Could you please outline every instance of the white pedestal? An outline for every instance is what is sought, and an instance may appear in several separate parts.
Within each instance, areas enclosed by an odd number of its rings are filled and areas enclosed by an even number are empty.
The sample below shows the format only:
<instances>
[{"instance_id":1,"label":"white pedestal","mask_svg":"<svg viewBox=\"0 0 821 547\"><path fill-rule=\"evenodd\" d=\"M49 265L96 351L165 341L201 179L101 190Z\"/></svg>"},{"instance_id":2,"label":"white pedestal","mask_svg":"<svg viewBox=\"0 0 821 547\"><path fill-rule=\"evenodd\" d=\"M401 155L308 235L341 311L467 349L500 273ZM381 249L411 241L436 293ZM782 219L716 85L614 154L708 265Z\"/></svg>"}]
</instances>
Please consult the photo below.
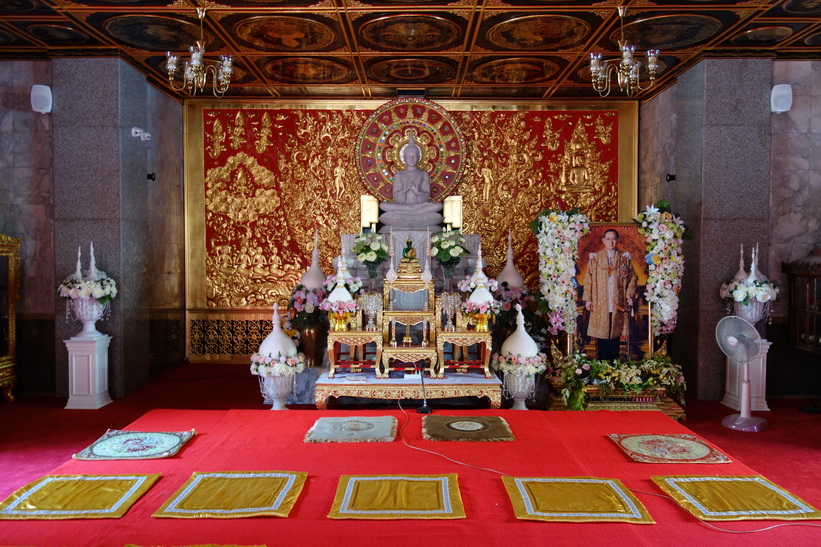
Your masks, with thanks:
<instances>
[{"instance_id":1,"label":"white pedestal","mask_svg":"<svg viewBox=\"0 0 821 547\"><path fill-rule=\"evenodd\" d=\"M766 399L767 354L772 343L762 338L761 343L761 353L757 358L749 363L749 371L751 398L751 411L770 411ZM726 363L725 395L721 403L735 410L741 410L741 397L743 377L743 365L727 358Z\"/></svg>"},{"instance_id":2,"label":"white pedestal","mask_svg":"<svg viewBox=\"0 0 821 547\"><path fill-rule=\"evenodd\" d=\"M108 348L112 337L104 334L90 337L73 337L68 340L64 340L69 353L69 399L65 409L98 409L112 402L108 389Z\"/></svg>"}]
</instances>

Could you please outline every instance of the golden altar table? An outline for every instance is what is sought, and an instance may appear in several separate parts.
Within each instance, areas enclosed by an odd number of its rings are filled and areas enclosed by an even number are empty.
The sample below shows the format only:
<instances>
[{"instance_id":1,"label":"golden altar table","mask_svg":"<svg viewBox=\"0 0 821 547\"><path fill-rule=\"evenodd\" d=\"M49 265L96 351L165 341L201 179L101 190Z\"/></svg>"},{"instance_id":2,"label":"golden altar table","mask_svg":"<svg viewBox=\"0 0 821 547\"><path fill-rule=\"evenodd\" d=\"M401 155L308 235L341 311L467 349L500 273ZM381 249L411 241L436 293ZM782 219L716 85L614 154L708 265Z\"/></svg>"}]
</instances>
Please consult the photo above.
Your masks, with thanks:
<instances>
[{"instance_id":1,"label":"golden altar table","mask_svg":"<svg viewBox=\"0 0 821 547\"><path fill-rule=\"evenodd\" d=\"M471 369L480 369L486 378L491 378L491 373L489 369L490 351L492 340L490 332L470 330L463 328L458 328L453 331L440 330L437 334L438 363L437 368L437 378L442 378L446 369L453 369L460 373L464 373ZM468 352L468 346L477 345L478 358L473 360L469 359ZM451 359L446 360L444 351L446 342L452 345Z\"/></svg>"},{"instance_id":2,"label":"golden altar table","mask_svg":"<svg viewBox=\"0 0 821 547\"><path fill-rule=\"evenodd\" d=\"M335 331L331 330L328 334L327 349L330 367L327 377L334 378L336 369L346 369L353 373L357 373L366 368L373 368L377 377L382 377L380 366L382 357L382 333L378 331L368 331L364 330L352 331ZM376 346L373 360L367 358L367 345L372 343ZM341 358L341 348L343 344L349 347L348 359ZM337 355L336 345L340 346L340 355Z\"/></svg>"},{"instance_id":3,"label":"golden altar table","mask_svg":"<svg viewBox=\"0 0 821 547\"><path fill-rule=\"evenodd\" d=\"M330 398L353 397L379 399L423 399L422 385L420 379L400 378L375 378L369 375L363 375L362 381L352 382L344 378L329 378L327 370L317 379L315 391L315 402L317 409L326 410ZM428 400L461 397L475 397L488 400L491 408L500 408L502 397L501 381L497 377L486 378L480 373L470 372L462 374L451 374L443 379L425 380L425 396Z\"/></svg>"}]
</instances>

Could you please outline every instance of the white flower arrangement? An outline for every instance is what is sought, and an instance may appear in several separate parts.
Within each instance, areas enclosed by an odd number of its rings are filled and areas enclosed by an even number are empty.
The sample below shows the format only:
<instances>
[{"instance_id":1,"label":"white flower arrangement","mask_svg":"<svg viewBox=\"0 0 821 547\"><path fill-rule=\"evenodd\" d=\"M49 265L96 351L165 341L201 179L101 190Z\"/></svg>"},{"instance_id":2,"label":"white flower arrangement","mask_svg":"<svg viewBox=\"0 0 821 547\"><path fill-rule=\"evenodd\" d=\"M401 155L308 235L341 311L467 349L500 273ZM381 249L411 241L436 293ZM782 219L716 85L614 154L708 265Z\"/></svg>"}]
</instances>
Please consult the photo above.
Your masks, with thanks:
<instances>
[{"instance_id":1,"label":"white flower arrangement","mask_svg":"<svg viewBox=\"0 0 821 547\"><path fill-rule=\"evenodd\" d=\"M523 357L519 354L513 354L509 352L502 353L494 353L491 359L491 366L494 370L498 370L505 374L518 374L530 377L543 373L547 367L547 357L544 353L540 353L532 357Z\"/></svg>"},{"instance_id":2,"label":"white flower arrangement","mask_svg":"<svg viewBox=\"0 0 821 547\"><path fill-rule=\"evenodd\" d=\"M253 375L264 376L281 376L294 375L301 372L305 369L306 365L305 355L301 352L291 356L284 356L278 353L276 357L269 355L265 356L259 353L254 353L251 357L250 370Z\"/></svg>"},{"instance_id":3,"label":"white flower arrangement","mask_svg":"<svg viewBox=\"0 0 821 547\"><path fill-rule=\"evenodd\" d=\"M455 264L459 262L463 256L469 254L468 250L464 247L465 239L459 230L453 230L434 234L430 239L430 256L434 258L442 264L450 263Z\"/></svg>"},{"instance_id":4,"label":"white flower arrangement","mask_svg":"<svg viewBox=\"0 0 821 547\"><path fill-rule=\"evenodd\" d=\"M383 235L372 231L372 233L361 233L354 239L353 252L359 262L367 266L373 265L377 266L388 259L388 246L383 240Z\"/></svg>"},{"instance_id":5,"label":"white flower arrangement","mask_svg":"<svg viewBox=\"0 0 821 547\"><path fill-rule=\"evenodd\" d=\"M99 279L78 278L70 277L64 280L57 289L58 296L65 300L69 300L93 298L101 304L106 304L111 300L116 297L118 293L115 280L107 276Z\"/></svg>"},{"instance_id":6,"label":"white flower arrangement","mask_svg":"<svg viewBox=\"0 0 821 547\"><path fill-rule=\"evenodd\" d=\"M345 287L352 296L354 296L359 292L363 285L360 277L351 276L348 274L344 279ZM336 286L336 273L328 276L323 284L326 294L330 294Z\"/></svg>"},{"instance_id":7,"label":"white flower arrangement","mask_svg":"<svg viewBox=\"0 0 821 547\"><path fill-rule=\"evenodd\" d=\"M639 233L645 237L647 249L645 259L648 265L648 277L645 289L645 297L651 308L651 326L654 336L668 335L674 331L677 321L677 313L684 266L684 259L682 251L682 241L687 228L678 215L672 214L666 201L660 201L655 205L648 206L635 220Z\"/></svg>"},{"instance_id":8,"label":"white flower arrangement","mask_svg":"<svg viewBox=\"0 0 821 547\"><path fill-rule=\"evenodd\" d=\"M576 270L575 265L578 258L579 239L590 230L588 217L575 208L569 211L548 210L541 212L531 224L538 241L540 280L540 289L544 299L548 306L551 323L569 334L575 333L577 310L576 303L577 293L574 279Z\"/></svg>"},{"instance_id":9,"label":"white flower arrangement","mask_svg":"<svg viewBox=\"0 0 821 547\"><path fill-rule=\"evenodd\" d=\"M745 305L749 305L753 301L764 303L777 300L779 295L779 288L769 281L763 281L757 280L750 282L747 280L735 280L722 284L720 291L721 298L731 302L740 302Z\"/></svg>"}]
</instances>

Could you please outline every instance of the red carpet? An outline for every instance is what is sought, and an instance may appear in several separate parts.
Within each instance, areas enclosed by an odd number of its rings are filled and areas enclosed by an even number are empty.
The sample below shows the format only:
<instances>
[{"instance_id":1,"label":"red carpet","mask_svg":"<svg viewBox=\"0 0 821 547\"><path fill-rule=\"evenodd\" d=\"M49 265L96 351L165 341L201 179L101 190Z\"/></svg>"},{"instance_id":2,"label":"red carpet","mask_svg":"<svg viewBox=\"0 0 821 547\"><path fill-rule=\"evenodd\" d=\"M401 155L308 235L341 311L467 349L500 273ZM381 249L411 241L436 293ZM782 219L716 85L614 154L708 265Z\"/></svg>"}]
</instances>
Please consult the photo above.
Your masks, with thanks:
<instances>
[{"instance_id":1,"label":"red carpet","mask_svg":"<svg viewBox=\"0 0 821 547\"><path fill-rule=\"evenodd\" d=\"M162 473L162 478L120 520L68 521L0 521L0 544L11 545L166 545L220 544L325 545L342 540L360 545L533 545L556 544L661 545L821 545L821 528L789 526L751 535L732 535L711 530L668 499L640 492L661 493L650 481L651 475L740 475L759 474L741 463L709 465L633 463L605 434L610 433L692 433L665 416L652 412L525 412L484 410L436 411L448 415L503 415L518 441L503 443L453 443L424 441L421 437L421 416L413 412L404 433L410 444L439 452L475 466L486 467L517 476L592 476L618 478L642 501L656 521L656 525L542 523L516 520L498 474L454 464L434 455L411 450L400 442L303 444L304 434L319 416L368 415L395 415L403 425L405 418L399 411L297 411L281 412L238 410L222 411L155 410L137 420L126 429L175 431L195 428L199 434L174 459L121 462L71 461L54 470L53 474ZM219 520L154 519L150 515L195 471L222 471L227 470L282 470L307 471L310 478L289 519L266 518ZM333 521L327 518L340 474L378 473L457 474L468 519L452 521ZM720 528L739 531L770 527L775 521L720 522ZM818 508L819 498L803 497Z\"/></svg>"}]
</instances>

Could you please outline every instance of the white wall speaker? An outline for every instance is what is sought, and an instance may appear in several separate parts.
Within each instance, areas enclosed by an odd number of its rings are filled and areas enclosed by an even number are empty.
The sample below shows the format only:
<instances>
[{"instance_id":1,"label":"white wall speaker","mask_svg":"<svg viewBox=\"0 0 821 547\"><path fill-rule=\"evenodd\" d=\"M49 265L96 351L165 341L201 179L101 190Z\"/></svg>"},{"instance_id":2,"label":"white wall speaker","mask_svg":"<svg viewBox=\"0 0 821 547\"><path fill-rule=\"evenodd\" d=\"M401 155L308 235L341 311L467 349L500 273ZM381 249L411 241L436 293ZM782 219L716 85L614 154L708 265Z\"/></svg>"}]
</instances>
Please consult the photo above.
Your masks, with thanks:
<instances>
[{"instance_id":1,"label":"white wall speaker","mask_svg":"<svg viewBox=\"0 0 821 547\"><path fill-rule=\"evenodd\" d=\"M36 84L32 86L31 93L31 106L33 111L44 114L52 112L52 93L49 86Z\"/></svg>"},{"instance_id":2,"label":"white wall speaker","mask_svg":"<svg viewBox=\"0 0 821 547\"><path fill-rule=\"evenodd\" d=\"M783 113L789 111L792 105L792 89L790 84L778 84L773 86L771 93L771 111L774 113Z\"/></svg>"}]
</instances>

